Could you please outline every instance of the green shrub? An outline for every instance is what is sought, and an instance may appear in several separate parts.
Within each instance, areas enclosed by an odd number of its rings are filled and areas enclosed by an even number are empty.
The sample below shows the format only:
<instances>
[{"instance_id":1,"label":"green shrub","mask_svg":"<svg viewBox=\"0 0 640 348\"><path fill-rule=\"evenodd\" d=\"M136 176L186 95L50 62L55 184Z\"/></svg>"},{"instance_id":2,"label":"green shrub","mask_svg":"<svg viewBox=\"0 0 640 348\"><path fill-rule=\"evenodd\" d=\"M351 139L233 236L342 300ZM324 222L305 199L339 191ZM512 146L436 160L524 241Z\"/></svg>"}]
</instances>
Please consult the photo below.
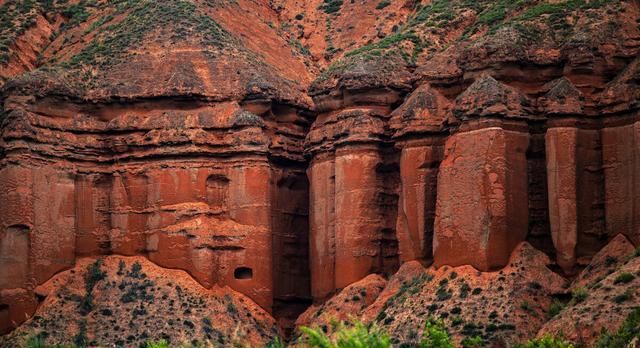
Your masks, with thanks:
<instances>
[{"instance_id":1,"label":"green shrub","mask_svg":"<svg viewBox=\"0 0 640 348\"><path fill-rule=\"evenodd\" d=\"M426 324L422 339L420 343L420 348L453 348L454 346L448 333L442 321L429 319Z\"/></svg>"},{"instance_id":2,"label":"green shrub","mask_svg":"<svg viewBox=\"0 0 640 348\"><path fill-rule=\"evenodd\" d=\"M523 301L521 304L520 308L528 312L533 313L535 312L533 306L527 301Z\"/></svg>"},{"instance_id":3,"label":"green shrub","mask_svg":"<svg viewBox=\"0 0 640 348\"><path fill-rule=\"evenodd\" d=\"M169 348L170 346L168 342L165 340L163 339L159 341L151 341L146 343L146 348Z\"/></svg>"},{"instance_id":4,"label":"green shrub","mask_svg":"<svg viewBox=\"0 0 640 348\"><path fill-rule=\"evenodd\" d=\"M120 260L118 266L117 276L118 275L124 275L126 267L126 265L124 261L122 260Z\"/></svg>"},{"instance_id":5,"label":"green shrub","mask_svg":"<svg viewBox=\"0 0 640 348\"><path fill-rule=\"evenodd\" d=\"M273 341L268 342L265 348L285 348L286 346L286 345L282 340L280 337L277 337L272 340Z\"/></svg>"},{"instance_id":6,"label":"green shrub","mask_svg":"<svg viewBox=\"0 0 640 348\"><path fill-rule=\"evenodd\" d=\"M98 259L92 264L87 268L87 272L85 275L85 285L87 292L91 292L96 284L98 282L106 278L107 273L101 269L103 261L102 259Z\"/></svg>"},{"instance_id":7,"label":"green shrub","mask_svg":"<svg viewBox=\"0 0 640 348\"><path fill-rule=\"evenodd\" d=\"M597 343L597 348L624 348L629 346L629 344L632 340L640 338L640 308L636 308L627 317L617 332L611 333L604 330Z\"/></svg>"},{"instance_id":8,"label":"green shrub","mask_svg":"<svg viewBox=\"0 0 640 348\"><path fill-rule=\"evenodd\" d=\"M45 343L45 338L43 335L39 334L29 337L26 343L26 347L29 348L46 348L47 346Z\"/></svg>"},{"instance_id":9,"label":"green shrub","mask_svg":"<svg viewBox=\"0 0 640 348\"><path fill-rule=\"evenodd\" d=\"M632 274L627 272L623 272L616 277L614 281L614 284L626 284L634 280L635 278L636 277Z\"/></svg>"},{"instance_id":10,"label":"green shrub","mask_svg":"<svg viewBox=\"0 0 640 348\"><path fill-rule=\"evenodd\" d=\"M380 10L385 8L391 4L390 1L386 0L383 0L377 4L376 9Z\"/></svg>"},{"instance_id":11,"label":"green shrub","mask_svg":"<svg viewBox=\"0 0 640 348\"><path fill-rule=\"evenodd\" d=\"M462 298L466 298L471 290L470 286L465 282L463 282L460 288L460 297Z\"/></svg>"},{"instance_id":12,"label":"green shrub","mask_svg":"<svg viewBox=\"0 0 640 348\"><path fill-rule=\"evenodd\" d=\"M366 325L358 321L352 324L343 322L334 323L334 330L332 335L327 335L323 330L304 327L299 328L303 334L300 341L310 347L325 348L355 348L359 347L382 348L387 348L391 347L390 338L383 330L373 325Z\"/></svg>"},{"instance_id":13,"label":"green shrub","mask_svg":"<svg viewBox=\"0 0 640 348\"><path fill-rule=\"evenodd\" d=\"M87 270L84 276L86 295L81 299L78 307L81 314L86 315L93 310L93 290L96 284L100 281L106 278L107 273L101 269L102 264L103 260L99 259L92 264L87 267Z\"/></svg>"},{"instance_id":14,"label":"green shrub","mask_svg":"<svg viewBox=\"0 0 640 348\"><path fill-rule=\"evenodd\" d=\"M335 13L340 11L341 7L343 4L343 0L324 0L322 6L321 4L320 9L324 11L325 13L330 14Z\"/></svg>"},{"instance_id":15,"label":"green shrub","mask_svg":"<svg viewBox=\"0 0 640 348\"><path fill-rule=\"evenodd\" d=\"M554 317L560 313L565 307L566 305L562 302L555 300L554 300L552 304L550 306L547 311L547 313L550 318Z\"/></svg>"},{"instance_id":16,"label":"green shrub","mask_svg":"<svg viewBox=\"0 0 640 348\"><path fill-rule=\"evenodd\" d=\"M79 324L78 332L76 336L74 336L74 344L78 347L87 347L88 343L87 330L87 325L86 320L82 320Z\"/></svg>"},{"instance_id":17,"label":"green shrub","mask_svg":"<svg viewBox=\"0 0 640 348\"><path fill-rule=\"evenodd\" d=\"M463 339L461 343L463 348L479 348L484 346L484 340L479 336L474 336L472 337L467 337Z\"/></svg>"},{"instance_id":18,"label":"green shrub","mask_svg":"<svg viewBox=\"0 0 640 348\"><path fill-rule=\"evenodd\" d=\"M518 348L574 348L574 346L570 341L566 341L562 338L555 337L548 335L543 336L543 337L531 340L524 344L516 346Z\"/></svg>"},{"instance_id":19,"label":"green shrub","mask_svg":"<svg viewBox=\"0 0 640 348\"><path fill-rule=\"evenodd\" d=\"M626 289L628 290L623 293L618 295L613 298L613 301L618 304L625 302L632 298L633 294L633 290L631 289Z\"/></svg>"},{"instance_id":20,"label":"green shrub","mask_svg":"<svg viewBox=\"0 0 640 348\"><path fill-rule=\"evenodd\" d=\"M229 301L227 304L227 312L233 315L238 313L237 307L235 305L232 301Z\"/></svg>"},{"instance_id":21,"label":"green shrub","mask_svg":"<svg viewBox=\"0 0 640 348\"><path fill-rule=\"evenodd\" d=\"M583 302L588 297L588 293L586 289L580 287L575 289L574 289L572 293L572 301L574 304Z\"/></svg>"},{"instance_id":22,"label":"green shrub","mask_svg":"<svg viewBox=\"0 0 640 348\"><path fill-rule=\"evenodd\" d=\"M129 277L137 279L141 279L146 277L142 271L142 267L140 263L136 261L131 267L131 271L126 275Z\"/></svg>"}]
</instances>

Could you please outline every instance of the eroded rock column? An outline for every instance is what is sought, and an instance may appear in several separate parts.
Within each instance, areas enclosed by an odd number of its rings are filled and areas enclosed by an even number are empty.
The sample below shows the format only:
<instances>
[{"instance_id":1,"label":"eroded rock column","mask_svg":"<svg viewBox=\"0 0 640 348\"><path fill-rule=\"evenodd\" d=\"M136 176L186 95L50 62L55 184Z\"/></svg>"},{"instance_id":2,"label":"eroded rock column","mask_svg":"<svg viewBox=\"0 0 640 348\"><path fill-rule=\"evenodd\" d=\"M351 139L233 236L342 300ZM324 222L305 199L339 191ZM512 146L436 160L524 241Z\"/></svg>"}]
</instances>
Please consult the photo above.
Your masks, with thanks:
<instances>
[{"instance_id":1,"label":"eroded rock column","mask_svg":"<svg viewBox=\"0 0 640 348\"><path fill-rule=\"evenodd\" d=\"M609 236L621 233L625 235L636 245L640 245L640 121L629 125L602 129L602 138L603 148L605 187L606 229Z\"/></svg>"},{"instance_id":2,"label":"eroded rock column","mask_svg":"<svg viewBox=\"0 0 640 348\"><path fill-rule=\"evenodd\" d=\"M577 136L578 130L574 128L556 128L547 130L546 141L547 170L549 193L549 215L553 242L556 249L556 256L558 264L565 269L571 269L576 261L575 250L578 232L577 215L576 168L576 161L575 154L577 143Z\"/></svg>"},{"instance_id":3,"label":"eroded rock column","mask_svg":"<svg viewBox=\"0 0 640 348\"><path fill-rule=\"evenodd\" d=\"M399 107L392 112L390 124L394 132L395 145L400 151L399 167L400 181L398 211L396 226L400 258L403 262L417 260L426 265L432 262L434 224L436 204L438 167L443 158L444 143L448 134L446 124L453 116L451 112L452 105L450 100L437 89L428 84L423 84L410 94Z\"/></svg>"},{"instance_id":4,"label":"eroded rock column","mask_svg":"<svg viewBox=\"0 0 640 348\"><path fill-rule=\"evenodd\" d=\"M331 154L313 159L307 172L310 184L309 199L310 203L309 220L310 265L311 279L311 290L313 298L323 298L330 294L335 288L335 256L335 240L335 160Z\"/></svg>"},{"instance_id":5,"label":"eroded rock column","mask_svg":"<svg viewBox=\"0 0 640 348\"><path fill-rule=\"evenodd\" d=\"M400 166L401 188L396 229L399 246L400 259L404 262L414 260L418 260L424 263L432 262L433 236L436 206L438 169L443 156L443 138L435 137L427 140L403 142L400 158Z\"/></svg>"},{"instance_id":6,"label":"eroded rock column","mask_svg":"<svg viewBox=\"0 0 640 348\"><path fill-rule=\"evenodd\" d=\"M436 266L469 264L480 270L487 271L504 266L508 261L509 256L516 244L525 239L528 228L527 160L525 154L529 140L527 133L493 127L454 134L446 143L444 160L441 165L438 180L438 199L435 223L434 258Z\"/></svg>"},{"instance_id":7,"label":"eroded rock column","mask_svg":"<svg viewBox=\"0 0 640 348\"><path fill-rule=\"evenodd\" d=\"M380 152L377 146L350 146L336 150L335 167L335 262L337 266L335 274L335 287L343 288L380 268L381 248L380 229L384 224L376 203L378 187L376 168L381 162Z\"/></svg>"},{"instance_id":8,"label":"eroded rock column","mask_svg":"<svg viewBox=\"0 0 640 348\"><path fill-rule=\"evenodd\" d=\"M601 139L599 130L581 129L574 127L554 127L547 130L546 139L547 171L549 192L549 206L550 226L558 264L566 272L571 272L581 256L590 257L602 247L607 239L604 221L604 198L603 185Z\"/></svg>"},{"instance_id":9,"label":"eroded rock column","mask_svg":"<svg viewBox=\"0 0 640 348\"><path fill-rule=\"evenodd\" d=\"M398 168L395 157L387 152L390 147L385 147L385 115L376 110L359 109L321 114L307 137L308 152L312 158L308 172L310 187L310 259L312 296L316 299L324 299L333 292L363 278L372 273L383 273L397 269L397 243L394 226L396 221L397 197L394 182Z\"/></svg>"}]
</instances>

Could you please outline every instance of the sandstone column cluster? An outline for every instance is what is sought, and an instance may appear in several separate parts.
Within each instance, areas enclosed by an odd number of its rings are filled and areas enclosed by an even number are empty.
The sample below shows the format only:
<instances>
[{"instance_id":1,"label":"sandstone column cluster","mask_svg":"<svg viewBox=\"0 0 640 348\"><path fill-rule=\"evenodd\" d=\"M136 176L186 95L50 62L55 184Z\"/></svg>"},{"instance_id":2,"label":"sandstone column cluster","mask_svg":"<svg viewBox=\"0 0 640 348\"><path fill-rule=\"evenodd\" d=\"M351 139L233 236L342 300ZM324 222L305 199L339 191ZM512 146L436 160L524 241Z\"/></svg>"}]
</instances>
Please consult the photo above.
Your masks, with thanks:
<instances>
[{"instance_id":1,"label":"sandstone column cluster","mask_svg":"<svg viewBox=\"0 0 640 348\"><path fill-rule=\"evenodd\" d=\"M637 88L631 87L632 92L621 93L622 85L631 86L631 76L637 76L637 66L633 63L608 85L601 96L588 98L566 77L560 77L530 92L497 80L488 73L478 74L468 86L458 93L448 85L423 83L401 101L394 97L400 93L391 87L386 97L354 98L358 91L350 91L348 82L327 91L319 90L315 98L323 107L307 138L307 153L311 159L309 170L311 218L310 222L312 295L320 299L371 273L388 273L395 263L416 260L437 266L471 265L481 271L493 271L505 266L514 247L525 240L554 256L558 266L565 274L573 274L613 237L621 233L637 244L640 231L638 224L638 106L634 99ZM380 171L381 167L394 168L393 174ZM346 159L350 162L347 176L344 171ZM350 199L344 196L344 190L350 191Z\"/></svg>"}]
</instances>

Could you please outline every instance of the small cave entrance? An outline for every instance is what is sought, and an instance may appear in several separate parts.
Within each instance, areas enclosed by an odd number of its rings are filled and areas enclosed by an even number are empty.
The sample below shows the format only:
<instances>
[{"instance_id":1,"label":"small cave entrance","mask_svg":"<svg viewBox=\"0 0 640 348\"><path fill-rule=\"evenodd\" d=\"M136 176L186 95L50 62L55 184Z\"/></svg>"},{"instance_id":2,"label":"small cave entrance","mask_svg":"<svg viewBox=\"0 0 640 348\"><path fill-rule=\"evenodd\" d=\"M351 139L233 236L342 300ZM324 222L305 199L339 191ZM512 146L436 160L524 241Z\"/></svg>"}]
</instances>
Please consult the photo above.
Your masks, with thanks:
<instances>
[{"instance_id":1,"label":"small cave entrance","mask_svg":"<svg viewBox=\"0 0 640 348\"><path fill-rule=\"evenodd\" d=\"M235 269L234 273L234 277L235 279L244 280L249 280L253 278L253 272L252 268L246 267L239 267Z\"/></svg>"},{"instance_id":2,"label":"small cave entrance","mask_svg":"<svg viewBox=\"0 0 640 348\"><path fill-rule=\"evenodd\" d=\"M0 304L0 323L9 323L10 321L9 317L10 317L9 309L9 305L7 304ZM0 331L0 333L6 333L1 331Z\"/></svg>"}]
</instances>

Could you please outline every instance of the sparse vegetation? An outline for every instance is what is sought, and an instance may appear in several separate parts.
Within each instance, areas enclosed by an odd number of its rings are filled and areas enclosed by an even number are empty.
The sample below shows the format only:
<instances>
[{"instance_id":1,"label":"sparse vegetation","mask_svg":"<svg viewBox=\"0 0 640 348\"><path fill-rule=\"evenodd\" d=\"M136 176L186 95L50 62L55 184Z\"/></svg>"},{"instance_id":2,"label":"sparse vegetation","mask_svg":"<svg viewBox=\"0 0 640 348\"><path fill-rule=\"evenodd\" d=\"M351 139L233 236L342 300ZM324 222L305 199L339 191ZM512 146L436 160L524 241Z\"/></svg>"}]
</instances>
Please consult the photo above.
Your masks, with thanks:
<instances>
[{"instance_id":1,"label":"sparse vegetation","mask_svg":"<svg viewBox=\"0 0 640 348\"><path fill-rule=\"evenodd\" d=\"M635 339L640 339L640 308L636 308L629 314L617 332L612 332L604 331L597 342L597 348L624 348L629 347L629 344Z\"/></svg>"},{"instance_id":2,"label":"sparse vegetation","mask_svg":"<svg viewBox=\"0 0 640 348\"><path fill-rule=\"evenodd\" d=\"M572 304L575 304L580 303L587 299L588 295L588 291L584 288L578 287L579 288L575 288L572 292L572 301L571 299Z\"/></svg>"},{"instance_id":3,"label":"sparse vegetation","mask_svg":"<svg viewBox=\"0 0 640 348\"><path fill-rule=\"evenodd\" d=\"M48 346L44 343L46 342L46 338L45 336L41 334L37 334L28 338L26 342L26 347L29 348L45 348Z\"/></svg>"},{"instance_id":4,"label":"sparse vegetation","mask_svg":"<svg viewBox=\"0 0 640 348\"><path fill-rule=\"evenodd\" d=\"M551 318L552 318L559 314L566 306L564 303L556 300L554 300L550 306L547 311L547 315Z\"/></svg>"},{"instance_id":5,"label":"sparse vegetation","mask_svg":"<svg viewBox=\"0 0 640 348\"><path fill-rule=\"evenodd\" d=\"M634 280L635 278L636 277L632 274L627 272L622 272L624 273L620 273L616 278L615 277L614 284L618 285L619 284L626 284Z\"/></svg>"},{"instance_id":6,"label":"sparse vegetation","mask_svg":"<svg viewBox=\"0 0 640 348\"><path fill-rule=\"evenodd\" d=\"M385 8L391 4L391 2L387 0L382 0L376 5L376 9L380 10Z\"/></svg>"},{"instance_id":7,"label":"sparse vegetation","mask_svg":"<svg viewBox=\"0 0 640 348\"><path fill-rule=\"evenodd\" d=\"M618 304L625 302L629 300L633 297L633 291L632 289L628 289L623 293L618 295L613 298L613 301Z\"/></svg>"},{"instance_id":8,"label":"sparse vegetation","mask_svg":"<svg viewBox=\"0 0 640 348\"><path fill-rule=\"evenodd\" d=\"M484 340L479 336L474 336L472 337L466 337L461 341L462 347L467 348L479 348L484 346Z\"/></svg>"},{"instance_id":9,"label":"sparse vegetation","mask_svg":"<svg viewBox=\"0 0 640 348\"><path fill-rule=\"evenodd\" d=\"M78 332L74 338L74 343L77 347L81 348L82 347L87 347L87 346L89 342L87 336L87 329L86 325L87 325L86 319L84 319L78 323Z\"/></svg>"},{"instance_id":10,"label":"sparse vegetation","mask_svg":"<svg viewBox=\"0 0 640 348\"><path fill-rule=\"evenodd\" d=\"M234 303L232 298L228 294L224 296L226 303L227 301L226 308L228 313L232 315L236 315L238 312L238 310Z\"/></svg>"},{"instance_id":11,"label":"sparse vegetation","mask_svg":"<svg viewBox=\"0 0 640 348\"><path fill-rule=\"evenodd\" d=\"M80 301L79 310L82 315L86 315L92 311L94 306L93 301L94 297L93 292L95 285L106 277L107 273L101 270L102 263L102 259L98 259L92 264L88 266L84 277L85 283L85 295Z\"/></svg>"},{"instance_id":12,"label":"sparse vegetation","mask_svg":"<svg viewBox=\"0 0 640 348\"><path fill-rule=\"evenodd\" d=\"M333 14L339 12L343 4L343 0L324 0L320 7L321 10L328 14Z\"/></svg>"},{"instance_id":13,"label":"sparse vegetation","mask_svg":"<svg viewBox=\"0 0 640 348\"><path fill-rule=\"evenodd\" d=\"M535 313L535 311L532 305L527 301L523 301L521 304L520 308L530 313Z\"/></svg>"},{"instance_id":14,"label":"sparse vegetation","mask_svg":"<svg viewBox=\"0 0 640 348\"><path fill-rule=\"evenodd\" d=\"M265 348L285 348L286 346L286 345L283 340L279 337L277 337L272 340L273 341L268 342Z\"/></svg>"},{"instance_id":15,"label":"sparse vegetation","mask_svg":"<svg viewBox=\"0 0 640 348\"><path fill-rule=\"evenodd\" d=\"M117 10L115 14L124 14L123 19L100 30L94 39L80 52L62 65L66 67L75 67L81 65L90 65L102 67L107 67L116 62L124 56L128 48L142 41L146 34L155 29L171 23L169 27L171 41L190 39L198 39L208 48L220 48L231 41L231 36L210 17L201 13L193 2L184 0L173 1L164 3L163 6L156 6L155 2L148 0L120 0L113 3ZM74 18L81 11L77 8L73 14Z\"/></svg>"}]
</instances>

